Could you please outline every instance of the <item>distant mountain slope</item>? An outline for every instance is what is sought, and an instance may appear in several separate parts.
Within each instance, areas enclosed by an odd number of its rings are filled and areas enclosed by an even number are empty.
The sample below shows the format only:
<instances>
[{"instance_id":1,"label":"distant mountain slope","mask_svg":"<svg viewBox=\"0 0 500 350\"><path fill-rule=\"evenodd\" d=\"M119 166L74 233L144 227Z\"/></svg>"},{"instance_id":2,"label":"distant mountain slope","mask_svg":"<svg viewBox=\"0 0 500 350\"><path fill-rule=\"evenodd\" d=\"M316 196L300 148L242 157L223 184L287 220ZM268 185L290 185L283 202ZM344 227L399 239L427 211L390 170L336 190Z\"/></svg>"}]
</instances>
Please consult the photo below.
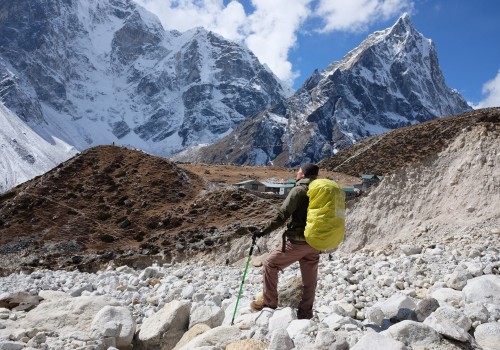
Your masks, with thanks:
<instances>
[{"instance_id":1,"label":"distant mountain slope","mask_svg":"<svg viewBox=\"0 0 500 350\"><path fill-rule=\"evenodd\" d=\"M196 144L214 142L231 131L248 116L281 101L291 93L249 50L202 28L198 28L182 33L175 31L165 31L157 18L131 0L79 0L69 1L59 0L45 1L17 0L13 1L0 1L0 100L44 138L56 137L82 150L96 145L116 143L135 147L151 153L164 156Z\"/></svg>"},{"instance_id":2,"label":"distant mountain slope","mask_svg":"<svg viewBox=\"0 0 500 350\"><path fill-rule=\"evenodd\" d=\"M58 139L54 138L50 143L42 138L32 130L21 120L17 116L12 113L0 102L0 193L4 192L19 184L31 179L48 171L56 166L63 161L77 153L77 151L71 146Z\"/></svg>"},{"instance_id":3,"label":"distant mountain slope","mask_svg":"<svg viewBox=\"0 0 500 350\"><path fill-rule=\"evenodd\" d=\"M202 159L213 162L231 162L239 164L258 165L269 164L293 166L305 161L317 162L362 139L395 129L440 117L466 112L472 110L458 92L447 87L439 65L434 43L416 31L406 13L390 28L374 33L338 62L334 62L322 72L315 72L294 95L282 102L248 119L239 126L237 130L212 146L179 155L176 159Z\"/></svg>"},{"instance_id":4,"label":"distant mountain slope","mask_svg":"<svg viewBox=\"0 0 500 350\"><path fill-rule=\"evenodd\" d=\"M358 176L363 173L370 174L388 175L413 162L431 158L444 149L458 136L473 126L484 123L500 123L500 108L487 108L477 110L459 115L436 119L409 127L401 128L373 137L361 141L320 162L321 168L344 173L354 176Z\"/></svg>"}]
</instances>

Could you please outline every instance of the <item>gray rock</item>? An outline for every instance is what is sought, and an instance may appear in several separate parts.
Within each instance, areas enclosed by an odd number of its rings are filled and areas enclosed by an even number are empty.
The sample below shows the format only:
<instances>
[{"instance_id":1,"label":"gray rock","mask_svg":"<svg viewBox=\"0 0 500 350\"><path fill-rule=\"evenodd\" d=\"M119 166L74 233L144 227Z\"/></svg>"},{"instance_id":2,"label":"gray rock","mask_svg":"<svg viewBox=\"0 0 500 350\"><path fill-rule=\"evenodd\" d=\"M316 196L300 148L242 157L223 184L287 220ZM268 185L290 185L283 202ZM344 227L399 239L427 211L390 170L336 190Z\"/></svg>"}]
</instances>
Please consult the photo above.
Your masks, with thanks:
<instances>
[{"instance_id":1,"label":"gray rock","mask_svg":"<svg viewBox=\"0 0 500 350\"><path fill-rule=\"evenodd\" d=\"M493 323L485 323L477 326L474 332L474 336L477 343L485 350L500 350L500 323L495 322Z\"/></svg>"},{"instance_id":2,"label":"gray rock","mask_svg":"<svg viewBox=\"0 0 500 350\"><path fill-rule=\"evenodd\" d=\"M25 348L26 344L26 343L14 341L12 341L0 339L0 350L20 350Z\"/></svg>"},{"instance_id":3,"label":"gray rock","mask_svg":"<svg viewBox=\"0 0 500 350\"><path fill-rule=\"evenodd\" d=\"M234 315L235 319L239 316L243 314L244 312L248 312L250 302L251 302L249 299L245 298L241 298L238 304L238 307L236 311L236 315L235 316L234 314L236 307L236 300L231 302L232 301L228 301L226 305L223 302L222 306L223 306L227 305L225 309L223 308L225 310L225 314L224 319L222 325L226 325L227 326L231 325L231 322L233 318ZM266 309L265 313L272 309Z\"/></svg>"},{"instance_id":4,"label":"gray rock","mask_svg":"<svg viewBox=\"0 0 500 350\"><path fill-rule=\"evenodd\" d=\"M393 322L398 322L406 320L417 321L417 314L413 310L406 308L400 308L395 316L391 318L392 323Z\"/></svg>"},{"instance_id":5,"label":"gray rock","mask_svg":"<svg viewBox=\"0 0 500 350\"><path fill-rule=\"evenodd\" d=\"M34 328L40 331L55 332L61 336L68 336L83 329L86 333L90 330L92 321L100 310L106 306L118 306L119 302L115 299L108 296L93 296L91 297L84 296L74 298L57 300L55 301L42 303L37 307L26 314L24 318L19 320L19 328Z\"/></svg>"},{"instance_id":6,"label":"gray rock","mask_svg":"<svg viewBox=\"0 0 500 350\"><path fill-rule=\"evenodd\" d=\"M86 284L79 286L71 290L69 293L72 297L77 297L81 296L83 292L92 292L93 288L94 287L90 284Z\"/></svg>"},{"instance_id":7,"label":"gray rock","mask_svg":"<svg viewBox=\"0 0 500 350\"><path fill-rule=\"evenodd\" d=\"M292 339L294 339L301 334L308 334L317 331L318 325L317 327L317 323L311 320L305 319L300 319L295 320L292 320L286 329L286 330Z\"/></svg>"},{"instance_id":8,"label":"gray rock","mask_svg":"<svg viewBox=\"0 0 500 350\"><path fill-rule=\"evenodd\" d=\"M431 345L439 343L441 338L440 334L435 330L429 326L418 322L407 320L396 324L390 327L388 330L381 332L382 335L385 335L402 342L408 346L420 346Z\"/></svg>"},{"instance_id":9,"label":"gray rock","mask_svg":"<svg viewBox=\"0 0 500 350\"><path fill-rule=\"evenodd\" d=\"M365 315L368 320L379 326L381 326L382 322L385 317L384 313L380 308L376 307L371 307L366 310Z\"/></svg>"},{"instance_id":10,"label":"gray rock","mask_svg":"<svg viewBox=\"0 0 500 350\"><path fill-rule=\"evenodd\" d=\"M0 293L0 308L5 308L12 309L20 305L27 304L31 306L35 306L39 304L40 298L36 295L32 295L26 292L16 292L12 293Z\"/></svg>"},{"instance_id":11,"label":"gray rock","mask_svg":"<svg viewBox=\"0 0 500 350\"><path fill-rule=\"evenodd\" d=\"M411 244L403 244L401 247L401 251L407 256L412 255L419 254L422 252L422 248Z\"/></svg>"},{"instance_id":12,"label":"gray rock","mask_svg":"<svg viewBox=\"0 0 500 350\"><path fill-rule=\"evenodd\" d=\"M44 302L50 301L54 301L62 299L67 299L72 297L67 293L60 291L45 290L41 290L38 294L39 297L43 299Z\"/></svg>"},{"instance_id":13,"label":"gray rock","mask_svg":"<svg viewBox=\"0 0 500 350\"><path fill-rule=\"evenodd\" d=\"M199 306L195 306L191 312L190 316L189 327L190 328L196 324L203 323L208 325L209 327L214 328L222 325L225 315L224 311L220 307L213 305L214 306L206 305L201 305Z\"/></svg>"},{"instance_id":14,"label":"gray rock","mask_svg":"<svg viewBox=\"0 0 500 350\"><path fill-rule=\"evenodd\" d=\"M273 332L278 329L286 329L293 320L297 319L294 311L291 308L287 307L285 308L276 310L273 315L269 320L269 332Z\"/></svg>"},{"instance_id":15,"label":"gray rock","mask_svg":"<svg viewBox=\"0 0 500 350\"><path fill-rule=\"evenodd\" d=\"M415 309L416 305L412 298L402 294L397 293L390 296L387 300L380 303L373 305L380 308L384 314L386 318L390 318L396 316L400 308L406 308L411 310Z\"/></svg>"},{"instance_id":16,"label":"gray rock","mask_svg":"<svg viewBox=\"0 0 500 350\"><path fill-rule=\"evenodd\" d=\"M448 287L457 290L462 290L466 285L468 280L472 278L473 278L472 274L467 270L459 266L452 274L446 276L445 279L446 282Z\"/></svg>"},{"instance_id":17,"label":"gray rock","mask_svg":"<svg viewBox=\"0 0 500 350\"><path fill-rule=\"evenodd\" d=\"M415 312L417 316L417 321L422 322L433 312L439 307L439 303L436 299L431 297L427 297L427 298L420 300L417 304L415 310Z\"/></svg>"},{"instance_id":18,"label":"gray rock","mask_svg":"<svg viewBox=\"0 0 500 350\"><path fill-rule=\"evenodd\" d=\"M475 303L466 304L464 310L465 315L473 322L480 321L478 322L484 323L488 321L489 315L488 309L486 308L484 304L475 302Z\"/></svg>"},{"instance_id":19,"label":"gray rock","mask_svg":"<svg viewBox=\"0 0 500 350\"><path fill-rule=\"evenodd\" d=\"M181 298L184 299L191 299L195 292L194 286L191 284L190 284L183 289L181 293Z\"/></svg>"},{"instance_id":20,"label":"gray rock","mask_svg":"<svg viewBox=\"0 0 500 350\"><path fill-rule=\"evenodd\" d=\"M494 275L484 275L468 280L467 284L462 290L466 303L470 303L477 302L493 304L500 305L500 276Z\"/></svg>"},{"instance_id":21,"label":"gray rock","mask_svg":"<svg viewBox=\"0 0 500 350\"><path fill-rule=\"evenodd\" d=\"M128 308L119 306L106 306L97 313L92 322L90 330L92 334L96 334L97 338L106 337L111 337L115 338L116 342L115 346L120 347L127 347L131 345L136 328L136 322Z\"/></svg>"},{"instance_id":22,"label":"gray rock","mask_svg":"<svg viewBox=\"0 0 500 350\"><path fill-rule=\"evenodd\" d=\"M424 324L431 327L442 335L461 341L467 341L470 337L468 333L467 333L472 324L465 314L453 308L445 306L446 307L440 307L428 317L424 320Z\"/></svg>"},{"instance_id":23,"label":"gray rock","mask_svg":"<svg viewBox=\"0 0 500 350\"><path fill-rule=\"evenodd\" d=\"M457 290L450 288L440 288L428 294L439 302L440 305L449 305L453 307L458 307L464 302L464 297L463 293Z\"/></svg>"},{"instance_id":24,"label":"gray rock","mask_svg":"<svg viewBox=\"0 0 500 350\"><path fill-rule=\"evenodd\" d=\"M294 344L288 333L285 329L281 328L278 328L272 332L269 346L268 350L290 350L294 348Z\"/></svg>"},{"instance_id":25,"label":"gray rock","mask_svg":"<svg viewBox=\"0 0 500 350\"><path fill-rule=\"evenodd\" d=\"M317 334L314 344L316 348L320 349L337 350L348 350L349 346L345 338L336 333L329 330L320 330Z\"/></svg>"},{"instance_id":26,"label":"gray rock","mask_svg":"<svg viewBox=\"0 0 500 350\"><path fill-rule=\"evenodd\" d=\"M380 334L378 333L368 333L361 338L350 350L368 350L366 349L375 350L410 350L405 344L401 342Z\"/></svg>"},{"instance_id":27,"label":"gray rock","mask_svg":"<svg viewBox=\"0 0 500 350\"><path fill-rule=\"evenodd\" d=\"M185 345L178 349L181 350L188 350L204 346L211 346L218 347L224 349L229 344L236 341L240 340L241 336L241 332L238 327L232 326L221 326L209 330L196 337Z\"/></svg>"},{"instance_id":28,"label":"gray rock","mask_svg":"<svg viewBox=\"0 0 500 350\"><path fill-rule=\"evenodd\" d=\"M184 333L188 328L189 321L190 303L174 300L164 306L161 310L144 320L139 333L137 341L140 346L147 349L155 349L168 350L173 349Z\"/></svg>"}]
</instances>

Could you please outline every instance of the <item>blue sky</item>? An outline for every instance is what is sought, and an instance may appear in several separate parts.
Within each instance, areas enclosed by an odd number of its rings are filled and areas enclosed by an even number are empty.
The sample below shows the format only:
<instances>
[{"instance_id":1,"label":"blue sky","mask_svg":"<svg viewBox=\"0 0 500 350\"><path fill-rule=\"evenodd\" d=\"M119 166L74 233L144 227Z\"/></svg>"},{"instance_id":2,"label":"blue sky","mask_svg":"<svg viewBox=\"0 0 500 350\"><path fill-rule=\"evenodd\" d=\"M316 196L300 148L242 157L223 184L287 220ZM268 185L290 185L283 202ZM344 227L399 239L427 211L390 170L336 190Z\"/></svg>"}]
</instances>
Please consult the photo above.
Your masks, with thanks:
<instances>
[{"instance_id":1,"label":"blue sky","mask_svg":"<svg viewBox=\"0 0 500 350\"><path fill-rule=\"evenodd\" d=\"M426 37L433 40L437 50L440 65L448 86L457 89L474 107L500 106L500 1L496 0L419 0L216 0L135 0L159 17L166 29L187 30L197 26L202 26L227 38L244 44L252 50L262 63L266 63L276 75L296 89L310 76L314 69L324 70L332 61L338 60L358 45L372 32L392 26L403 12L408 12L416 29Z\"/></svg>"}]
</instances>

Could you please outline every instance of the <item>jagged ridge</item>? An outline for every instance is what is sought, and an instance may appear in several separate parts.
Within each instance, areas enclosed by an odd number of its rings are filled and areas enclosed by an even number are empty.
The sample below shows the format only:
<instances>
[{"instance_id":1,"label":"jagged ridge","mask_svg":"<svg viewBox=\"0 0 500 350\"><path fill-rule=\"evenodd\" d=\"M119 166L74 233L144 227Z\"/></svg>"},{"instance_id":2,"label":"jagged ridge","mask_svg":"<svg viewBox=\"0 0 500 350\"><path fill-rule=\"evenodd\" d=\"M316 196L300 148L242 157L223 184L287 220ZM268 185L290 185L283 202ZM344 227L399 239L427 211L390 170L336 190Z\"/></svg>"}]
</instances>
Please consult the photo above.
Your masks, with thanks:
<instances>
[{"instance_id":1,"label":"jagged ridge","mask_svg":"<svg viewBox=\"0 0 500 350\"><path fill-rule=\"evenodd\" d=\"M405 13L392 28L370 35L360 46L349 53L340 62L334 62L322 72L315 72L292 97L244 122L235 132L214 145L201 150L199 158L208 159L214 162L234 162L238 164L268 164L293 166L306 161L319 161L362 139L395 129L440 117L466 112L472 110L459 94L445 85L444 78L438 64L437 54L432 42L416 31Z\"/></svg>"}]
</instances>

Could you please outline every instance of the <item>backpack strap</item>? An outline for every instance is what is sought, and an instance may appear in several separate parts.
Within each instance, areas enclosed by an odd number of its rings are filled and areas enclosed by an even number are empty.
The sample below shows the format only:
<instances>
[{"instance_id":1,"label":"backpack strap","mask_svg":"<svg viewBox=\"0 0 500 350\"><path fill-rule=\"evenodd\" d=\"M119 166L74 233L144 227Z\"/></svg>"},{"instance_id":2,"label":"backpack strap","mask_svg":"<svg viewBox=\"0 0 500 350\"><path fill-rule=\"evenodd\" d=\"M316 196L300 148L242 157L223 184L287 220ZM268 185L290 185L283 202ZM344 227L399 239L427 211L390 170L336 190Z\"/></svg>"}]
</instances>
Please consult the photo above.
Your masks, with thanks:
<instances>
[{"instance_id":1,"label":"backpack strap","mask_svg":"<svg viewBox=\"0 0 500 350\"><path fill-rule=\"evenodd\" d=\"M282 256L285 255L286 247L286 239L287 241L286 234L286 229L285 231L282 235L282 248L281 250Z\"/></svg>"}]
</instances>

